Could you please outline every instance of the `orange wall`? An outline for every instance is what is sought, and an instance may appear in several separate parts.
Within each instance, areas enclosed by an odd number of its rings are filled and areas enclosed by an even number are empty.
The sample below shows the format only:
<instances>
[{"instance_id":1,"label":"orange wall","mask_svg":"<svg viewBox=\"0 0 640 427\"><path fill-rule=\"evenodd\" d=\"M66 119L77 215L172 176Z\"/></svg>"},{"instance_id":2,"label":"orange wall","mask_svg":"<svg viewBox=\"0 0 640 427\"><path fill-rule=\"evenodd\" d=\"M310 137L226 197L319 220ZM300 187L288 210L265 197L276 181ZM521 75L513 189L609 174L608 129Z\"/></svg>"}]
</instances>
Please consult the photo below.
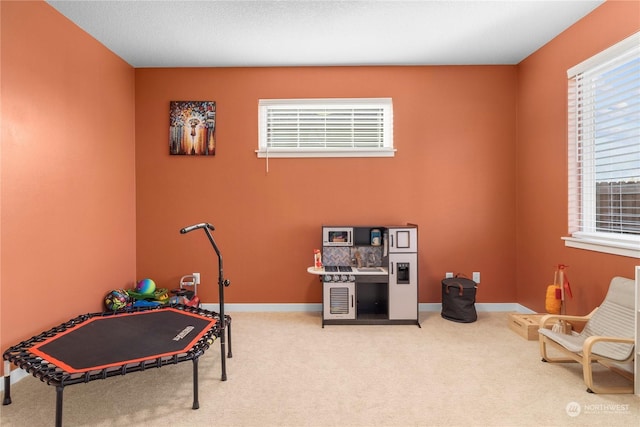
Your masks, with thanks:
<instances>
[{"instance_id":1,"label":"orange wall","mask_svg":"<svg viewBox=\"0 0 640 427\"><path fill-rule=\"evenodd\" d=\"M611 277L618 275L634 278L634 265L640 265L640 260L565 247L561 237L567 235L567 111L567 69L640 30L640 1L624 2L608 1L518 65L518 140L516 161L517 205L517 300L520 304L539 311L544 310L545 287L553 282L554 265L561 263L569 266L567 272L574 295L567 303L567 311L572 314L587 313L601 302L606 292Z\"/></svg>"},{"instance_id":2,"label":"orange wall","mask_svg":"<svg viewBox=\"0 0 640 427\"><path fill-rule=\"evenodd\" d=\"M209 220L218 227L214 234L225 258L225 276L232 280L227 302L320 302L320 284L305 272L319 241L322 223L361 224L397 224L409 221L420 224L420 302L439 302L439 280L446 271L467 273L482 271L479 302L515 302L542 310L544 290L558 261L570 265L569 273L576 295L568 310L585 311L599 302L612 274L631 276L637 260L565 248L559 237L566 233L565 69L639 29L638 2L608 2L517 66L204 69L133 69L43 2L0 2L0 7L2 53L2 108L0 270L2 348L78 314L99 310L106 290L131 286L136 278L153 277L160 286L175 287L180 276L198 270L204 275L200 292L205 302L217 302L217 265L215 256L202 232L179 235L182 226ZM263 159L257 159L257 99L283 97L352 97L389 96L394 98L396 157L381 159L271 159L268 174ZM210 159L168 156L168 101L189 99L218 101L218 154Z\"/></svg>"},{"instance_id":3,"label":"orange wall","mask_svg":"<svg viewBox=\"0 0 640 427\"><path fill-rule=\"evenodd\" d=\"M1 1L2 116L1 201L1 330L0 345L3 351L11 345L80 314L102 310L102 298L110 288L131 286L135 278L134 70L44 2L15 2Z\"/></svg>"},{"instance_id":4,"label":"orange wall","mask_svg":"<svg viewBox=\"0 0 640 427\"><path fill-rule=\"evenodd\" d=\"M322 290L318 278L305 272L313 260L313 249L320 246L321 224L362 224L377 225L415 223L419 225L420 302L440 301L440 281L446 271L483 274L479 302L515 302L515 138L517 74L515 66L447 66L443 67L387 67L136 69L137 270L139 278L149 276L163 287L176 287L180 276L198 271L204 276L199 292L204 302L217 302L217 265L214 253L202 230L181 236L178 229L197 222L210 222L217 227L214 235L224 257L225 276L233 282L227 293L227 303L320 303ZM257 107L259 98L295 98L300 97L393 97L396 158L372 159L270 159L268 174L265 159L257 159ZM217 151L215 157L185 157L168 155L169 102L173 100L209 100L217 102Z\"/></svg>"}]
</instances>

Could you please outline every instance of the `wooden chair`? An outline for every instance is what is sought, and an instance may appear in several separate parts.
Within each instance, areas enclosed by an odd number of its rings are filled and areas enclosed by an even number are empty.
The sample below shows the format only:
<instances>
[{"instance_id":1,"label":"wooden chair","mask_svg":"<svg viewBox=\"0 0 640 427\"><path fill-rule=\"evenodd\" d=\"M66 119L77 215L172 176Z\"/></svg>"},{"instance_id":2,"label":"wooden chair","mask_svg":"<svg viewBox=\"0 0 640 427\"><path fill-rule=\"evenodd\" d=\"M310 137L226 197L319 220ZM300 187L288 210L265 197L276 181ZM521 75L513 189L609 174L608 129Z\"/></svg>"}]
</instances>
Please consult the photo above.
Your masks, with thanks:
<instances>
[{"instance_id":1,"label":"wooden chair","mask_svg":"<svg viewBox=\"0 0 640 427\"><path fill-rule=\"evenodd\" d=\"M602 304L587 316L545 315L540 319L539 340L542 362L577 362L582 365L584 380L589 393L633 393L634 325L634 307L635 301L634 280L615 276L611 282L608 292ZM630 380L631 386L596 387L593 382L592 363L597 362ZM567 334L553 331L550 327L560 320L575 324L583 323L584 327L580 333L574 332ZM547 353L547 345L561 351L566 357L550 357Z\"/></svg>"}]
</instances>

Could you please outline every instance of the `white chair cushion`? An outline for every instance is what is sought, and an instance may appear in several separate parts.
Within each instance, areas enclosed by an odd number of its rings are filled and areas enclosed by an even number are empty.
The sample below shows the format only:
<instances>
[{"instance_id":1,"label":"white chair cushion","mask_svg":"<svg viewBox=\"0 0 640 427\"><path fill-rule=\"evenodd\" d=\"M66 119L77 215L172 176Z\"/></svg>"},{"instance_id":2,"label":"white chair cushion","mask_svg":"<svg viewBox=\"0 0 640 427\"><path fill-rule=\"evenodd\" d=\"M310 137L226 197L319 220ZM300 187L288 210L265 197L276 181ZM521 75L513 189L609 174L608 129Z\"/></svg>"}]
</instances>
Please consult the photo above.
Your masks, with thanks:
<instances>
[{"instance_id":1,"label":"white chair cushion","mask_svg":"<svg viewBox=\"0 0 640 427\"><path fill-rule=\"evenodd\" d=\"M596 336L627 338L634 338L634 280L615 276L611 282L608 292L601 306L597 309L589 320L580 334L573 333L570 335L554 332L548 329L539 329L539 332L574 353L581 353L583 344L587 337ZM624 361L630 357L634 348L633 344L598 342L592 347L592 353L615 360Z\"/></svg>"},{"instance_id":2,"label":"white chair cushion","mask_svg":"<svg viewBox=\"0 0 640 427\"><path fill-rule=\"evenodd\" d=\"M551 329L541 328L538 332L546 336L550 339L556 342L570 351L574 353L582 353L583 344L587 337L585 336L574 333L570 334L566 334L557 332L553 332Z\"/></svg>"}]
</instances>

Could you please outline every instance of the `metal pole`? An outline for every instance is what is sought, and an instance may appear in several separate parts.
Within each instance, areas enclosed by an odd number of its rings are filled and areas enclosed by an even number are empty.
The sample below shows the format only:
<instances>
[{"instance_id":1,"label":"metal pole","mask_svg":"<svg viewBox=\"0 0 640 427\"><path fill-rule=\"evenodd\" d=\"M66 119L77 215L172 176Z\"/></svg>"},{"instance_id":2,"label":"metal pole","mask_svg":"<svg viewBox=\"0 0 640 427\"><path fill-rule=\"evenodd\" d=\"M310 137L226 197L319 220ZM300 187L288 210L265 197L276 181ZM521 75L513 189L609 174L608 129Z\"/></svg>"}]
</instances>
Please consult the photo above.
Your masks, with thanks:
<instances>
[{"instance_id":1,"label":"metal pole","mask_svg":"<svg viewBox=\"0 0 640 427\"><path fill-rule=\"evenodd\" d=\"M219 314L221 325L220 343L221 347L221 362L222 374L221 381L227 381L226 368L226 345L225 341L226 323L224 308L224 287L229 285L229 281L224 279L223 278L223 261L222 256L215 242L215 241L208 228L203 228L218 258L218 266L219 274L218 278L219 294L219 301L220 307Z\"/></svg>"},{"instance_id":2,"label":"metal pole","mask_svg":"<svg viewBox=\"0 0 640 427\"><path fill-rule=\"evenodd\" d=\"M180 230L181 235L200 228L203 229L212 246L218 257L218 267L219 273L218 277L219 295L220 311L219 309L220 327L220 337L221 353L222 381L226 381L226 349L225 334L227 327L226 317L224 311L224 287L229 286L230 280L224 279L223 272L223 262L221 254L210 231L215 229L210 223L201 223L186 227ZM228 356L231 357L231 352Z\"/></svg>"}]
</instances>

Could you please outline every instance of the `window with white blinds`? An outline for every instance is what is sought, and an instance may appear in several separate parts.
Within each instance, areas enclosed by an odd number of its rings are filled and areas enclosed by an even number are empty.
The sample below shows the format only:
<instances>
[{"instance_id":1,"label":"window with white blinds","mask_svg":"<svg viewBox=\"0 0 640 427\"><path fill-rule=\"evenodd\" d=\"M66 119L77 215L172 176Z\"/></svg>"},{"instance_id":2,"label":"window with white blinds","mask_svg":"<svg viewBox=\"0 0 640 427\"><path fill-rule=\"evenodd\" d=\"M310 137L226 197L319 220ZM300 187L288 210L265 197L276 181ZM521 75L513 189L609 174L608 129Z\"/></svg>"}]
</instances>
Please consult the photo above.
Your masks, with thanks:
<instances>
[{"instance_id":1,"label":"window with white blinds","mask_svg":"<svg viewBox=\"0 0 640 427\"><path fill-rule=\"evenodd\" d=\"M392 100L388 98L342 99L268 99L259 101L259 138L258 157L389 157L394 155L393 138L393 117Z\"/></svg>"},{"instance_id":2,"label":"window with white blinds","mask_svg":"<svg viewBox=\"0 0 640 427\"><path fill-rule=\"evenodd\" d=\"M621 42L568 70L569 86L568 102L569 138L569 169L568 205L570 237L563 238L568 246L640 258L640 32Z\"/></svg>"}]
</instances>

